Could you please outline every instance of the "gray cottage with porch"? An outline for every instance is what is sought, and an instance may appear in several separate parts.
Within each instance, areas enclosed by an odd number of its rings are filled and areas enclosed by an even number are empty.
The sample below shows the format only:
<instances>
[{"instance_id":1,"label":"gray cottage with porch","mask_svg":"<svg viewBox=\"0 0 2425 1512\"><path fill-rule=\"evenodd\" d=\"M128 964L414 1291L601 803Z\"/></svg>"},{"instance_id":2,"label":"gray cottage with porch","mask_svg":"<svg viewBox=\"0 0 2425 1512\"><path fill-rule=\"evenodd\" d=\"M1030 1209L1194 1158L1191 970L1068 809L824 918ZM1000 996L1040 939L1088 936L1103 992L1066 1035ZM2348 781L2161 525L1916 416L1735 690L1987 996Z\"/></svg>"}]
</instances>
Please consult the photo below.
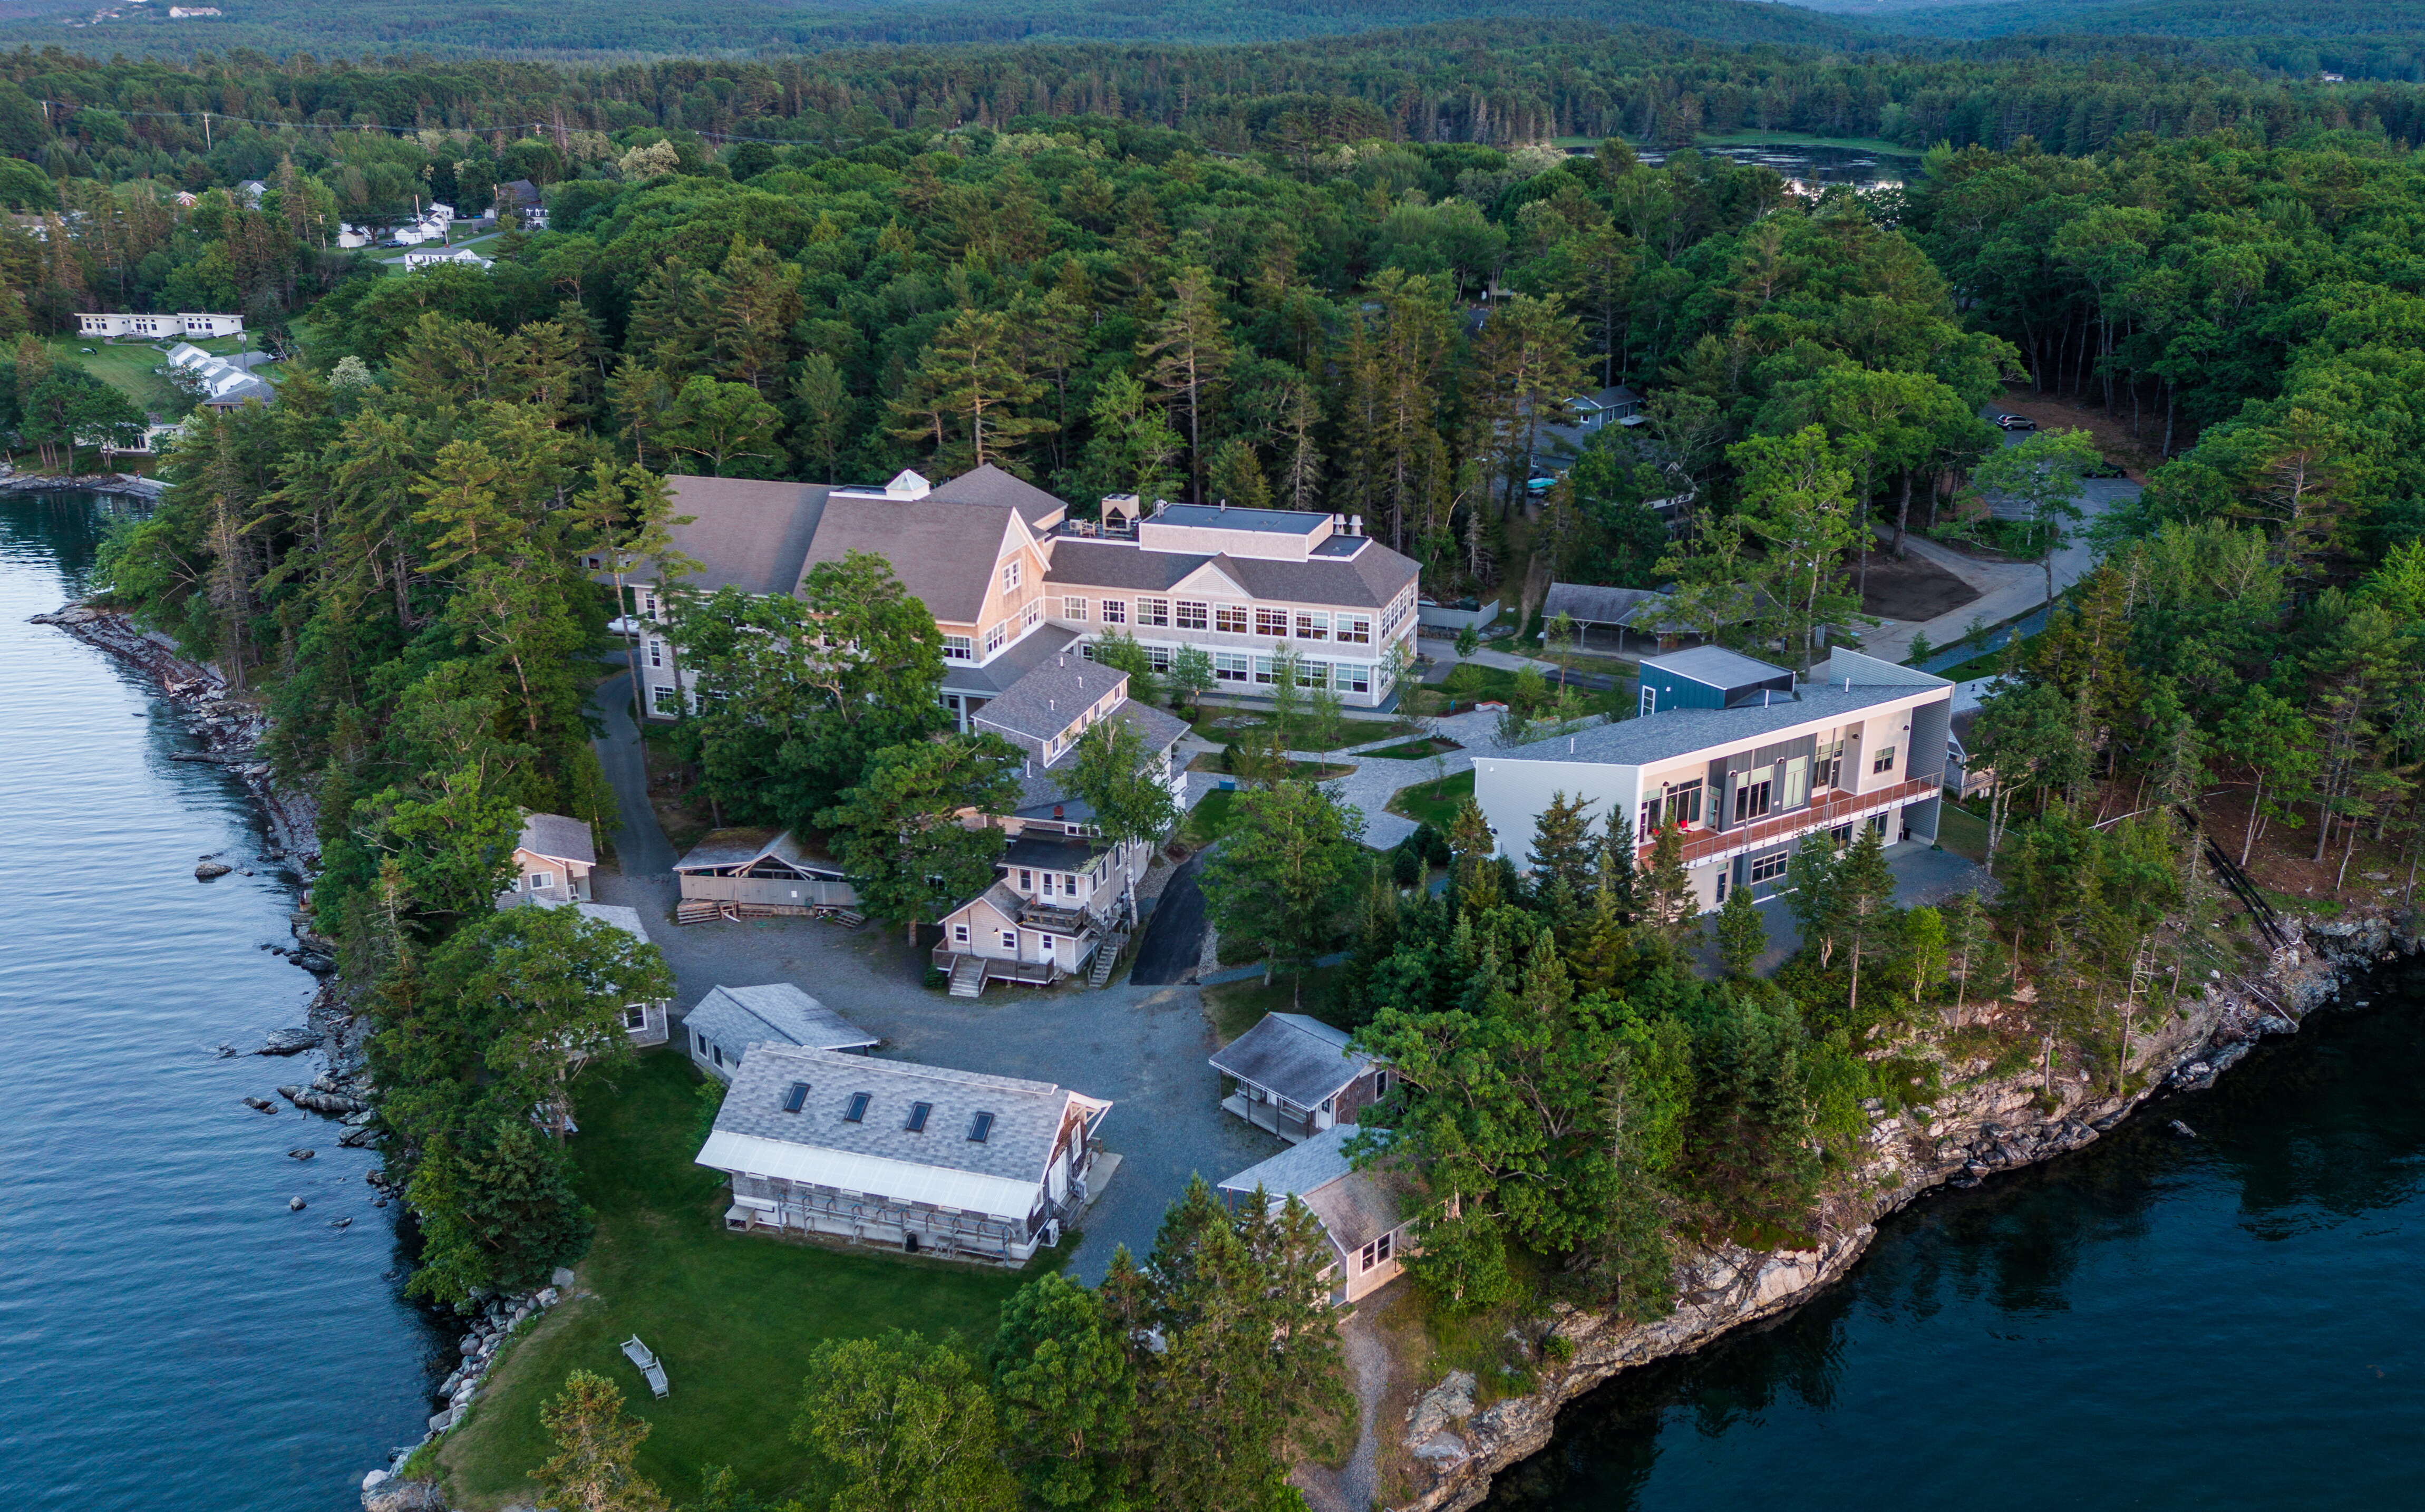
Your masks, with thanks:
<instances>
[{"instance_id":1,"label":"gray cottage with porch","mask_svg":"<svg viewBox=\"0 0 2425 1512\"><path fill-rule=\"evenodd\" d=\"M1237 1082L1237 1091L1223 1101L1223 1109L1291 1142L1302 1141L1336 1125L1356 1123L1358 1111L1386 1096L1389 1082L1389 1071L1371 1057L1349 1047L1348 1034L1309 1017L1292 1013L1272 1013L1211 1057L1212 1067Z\"/></svg>"},{"instance_id":2,"label":"gray cottage with porch","mask_svg":"<svg viewBox=\"0 0 2425 1512\"><path fill-rule=\"evenodd\" d=\"M774 916L808 916L849 911L859 900L855 889L836 862L786 829L730 828L712 831L672 866L680 892L676 916L678 923Z\"/></svg>"},{"instance_id":3,"label":"gray cottage with porch","mask_svg":"<svg viewBox=\"0 0 2425 1512\"><path fill-rule=\"evenodd\" d=\"M751 1047L767 1042L831 1051L865 1053L878 1045L881 1039L848 1021L790 982L758 986L713 988L685 1016L682 1027L684 1050L703 1072L730 1083Z\"/></svg>"}]
</instances>

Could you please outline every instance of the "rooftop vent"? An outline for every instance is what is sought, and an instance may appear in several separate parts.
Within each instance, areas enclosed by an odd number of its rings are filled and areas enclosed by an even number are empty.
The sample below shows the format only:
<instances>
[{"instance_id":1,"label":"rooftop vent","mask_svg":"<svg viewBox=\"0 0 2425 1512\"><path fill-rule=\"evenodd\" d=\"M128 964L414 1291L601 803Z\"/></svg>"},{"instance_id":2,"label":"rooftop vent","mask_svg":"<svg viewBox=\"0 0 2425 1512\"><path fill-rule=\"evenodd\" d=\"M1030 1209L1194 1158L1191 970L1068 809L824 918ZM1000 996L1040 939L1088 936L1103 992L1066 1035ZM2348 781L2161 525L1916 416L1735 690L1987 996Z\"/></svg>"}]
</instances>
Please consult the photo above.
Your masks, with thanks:
<instances>
[{"instance_id":1,"label":"rooftop vent","mask_svg":"<svg viewBox=\"0 0 2425 1512\"><path fill-rule=\"evenodd\" d=\"M983 1143L987 1141L995 1119L995 1115L988 1111L979 1111L972 1118L968 1136L970 1142Z\"/></svg>"},{"instance_id":2,"label":"rooftop vent","mask_svg":"<svg viewBox=\"0 0 2425 1512\"><path fill-rule=\"evenodd\" d=\"M795 1114L801 1112L811 1089L810 1085L804 1082L796 1082L791 1085L783 1100L782 1107L785 1112Z\"/></svg>"},{"instance_id":3,"label":"rooftop vent","mask_svg":"<svg viewBox=\"0 0 2425 1512\"><path fill-rule=\"evenodd\" d=\"M922 1134L932 1111L932 1103L919 1102L912 1104L907 1120L904 1126L906 1132Z\"/></svg>"},{"instance_id":4,"label":"rooftop vent","mask_svg":"<svg viewBox=\"0 0 2425 1512\"><path fill-rule=\"evenodd\" d=\"M871 1094L864 1092L852 1093L843 1116L843 1122L862 1123L872 1100Z\"/></svg>"}]
</instances>

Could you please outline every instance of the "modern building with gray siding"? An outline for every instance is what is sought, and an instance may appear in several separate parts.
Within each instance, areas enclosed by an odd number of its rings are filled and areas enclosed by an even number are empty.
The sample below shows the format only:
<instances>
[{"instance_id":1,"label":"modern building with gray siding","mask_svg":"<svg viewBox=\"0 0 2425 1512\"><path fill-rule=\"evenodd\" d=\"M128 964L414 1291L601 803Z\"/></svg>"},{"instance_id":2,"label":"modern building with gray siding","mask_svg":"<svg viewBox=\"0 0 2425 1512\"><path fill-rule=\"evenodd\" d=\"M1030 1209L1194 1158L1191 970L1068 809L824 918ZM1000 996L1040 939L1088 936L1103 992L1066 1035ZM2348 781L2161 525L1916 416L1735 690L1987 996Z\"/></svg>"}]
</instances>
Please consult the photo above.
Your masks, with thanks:
<instances>
[{"instance_id":1,"label":"modern building with gray siding","mask_svg":"<svg viewBox=\"0 0 2425 1512\"><path fill-rule=\"evenodd\" d=\"M1535 837L1535 818L1558 796L1587 797L1594 819L1625 818L1646 860L1658 828L1671 821L1683 831L1684 859L1701 907L1713 909L1734 887L1750 886L1764 897L1781 884L1786 859L1806 834L1822 829L1847 843L1859 824L1875 827L1889 844L1906 839L1933 844L1936 835L1952 684L1913 668L1839 649L1806 680L1728 651L1694 664L1691 685L1732 700L1722 706L1663 706L1631 719L1589 728L1474 761L1476 800L1495 833L1500 852L1524 865Z\"/></svg>"}]
</instances>

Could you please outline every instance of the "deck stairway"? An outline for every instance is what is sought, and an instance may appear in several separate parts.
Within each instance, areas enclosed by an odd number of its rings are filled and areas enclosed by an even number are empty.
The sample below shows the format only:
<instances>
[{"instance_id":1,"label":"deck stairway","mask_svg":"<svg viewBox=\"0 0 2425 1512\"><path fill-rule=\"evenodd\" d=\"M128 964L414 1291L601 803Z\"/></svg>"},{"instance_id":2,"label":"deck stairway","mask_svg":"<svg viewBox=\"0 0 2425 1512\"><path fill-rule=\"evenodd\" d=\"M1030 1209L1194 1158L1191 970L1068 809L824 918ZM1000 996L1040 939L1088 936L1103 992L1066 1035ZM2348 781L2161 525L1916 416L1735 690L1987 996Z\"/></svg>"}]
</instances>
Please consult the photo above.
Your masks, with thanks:
<instances>
[{"instance_id":1,"label":"deck stairway","mask_svg":"<svg viewBox=\"0 0 2425 1512\"><path fill-rule=\"evenodd\" d=\"M961 955L954 960L949 978L949 995L954 998L975 999L981 996L986 984L987 965L982 958L972 955Z\"/></svg>"},{"instance_id":2,"label":"deck stairway","mask_svg":"<svg viewBox=\"0 0 2425 1512\"><path fill-rule=\"evenodd\" d=\"M1093 989L1101 989L1106 985L1116 971L1120 955L1130 938L1125 930L1116 930L1099 945L1092 961L1088 975L1088 986Z\"/></svg>"}]
</instances>

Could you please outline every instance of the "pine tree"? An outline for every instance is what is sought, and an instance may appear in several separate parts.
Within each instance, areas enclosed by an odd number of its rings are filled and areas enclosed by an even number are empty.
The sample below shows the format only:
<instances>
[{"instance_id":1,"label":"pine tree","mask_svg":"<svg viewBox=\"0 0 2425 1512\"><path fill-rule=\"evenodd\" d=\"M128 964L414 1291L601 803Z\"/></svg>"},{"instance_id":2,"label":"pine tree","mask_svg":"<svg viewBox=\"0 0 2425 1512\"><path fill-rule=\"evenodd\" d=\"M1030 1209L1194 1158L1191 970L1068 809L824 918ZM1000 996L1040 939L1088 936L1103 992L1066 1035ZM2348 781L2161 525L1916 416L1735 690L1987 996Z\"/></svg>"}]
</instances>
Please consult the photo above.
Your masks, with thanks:
<instances>
[{"instance_id":1,"label":"pine tree","mask_svg":"<svg viewBox=\"0 0 2425 1512\"><path fill-rule=\"evenodd\" d=\"M1235 357L1235 347L1219 308L1213 277L1208 268L1189 265L1173 276L1171 297L1160 316L1138 345L1138 356L1148 363L1148 376L1183 422L1195 496L1203 499L1208 458L1203 447L1203 414L1223 382Z\"/></svg>"},{"instance_id":2,"label":"pine tree","mask_svg":"<svg viewBox=\"0 0 2425 1512\"><path fill-rule=\"evenodd\" d=\"M1539 882L1562 881L1574 897L1581 897L1593 887L1600 857L1590 811L1595 800L1581 793L1569 799L1563 790L1553 793L1550 807L1534 817L1535 834L1532 852L1527 860Z\"/></svg>"},{"instance_id":3,"label":"pine tree","mask_svg":"<svg viewBox=\"0 0 2425 1512\"><path fill-rule=\"evenodd\" d=\"M661 1492L633 1468L638 1445L650 1435L650 1425L624 1412L622 1391L608 1380L582 1369L569 1374L563 1392L540 1409L541 1422L555 1442L557 1454L531 1474L552 1506L586 1512L663 1512L667 1504Z\"/></svg>"},{"instance_id":4,"label":"pine tree","mask_svg":"<svg viewBox=\"0 0 2425 1512\"><path fill-rule=\"evenodd\" d=\"M1019 455L1030 437L1054 428L1052 420L1019 413L1019 408L1039 398L1043 387L1028 373L1008 315L1004 313L964 309L936 335L901 397L892 403L899 420L891 432L901 439L930 442L937 466L951 474L991 463L1024 473Z\"/></svg>"},{"instance_id":5,"label":"pine tree","mask_svg":"<svg viewBox=\"0 0 2425 1512\"><path fill-rule=\"evenodd\" d=\"M1765 923L1748 886L1735 886L1712 918L1710 925L1722 961L1728 972L1737 976L1748 976L1767 943Z\"/></svg>"},{"instance_id":6,"label":"pine tree","mask_svg":"<svg viewBox=\"0 0 2425 1512\"><path fill-rule=\"evenodd\" d=\"M1208 476L1209 501L1239 508L1267 508L1272 501L1270 489L1251 443L1240 437L1223 442L1213 454Z\"/></svg>"},{"instance_id":7,"label":"pine tree","mask_svg":"<svg viewBox=\"0 0 2425 1512\"><path fill-rule=\"evenodd\" d=\"M1671 820L1657 830L1648 862L1640 878L1640 888L1648 920L1671 945L1678 945L1694 932L1700 908L1682 857L1683 833L1679 826Z\"/></svg>"}]
</instances>

